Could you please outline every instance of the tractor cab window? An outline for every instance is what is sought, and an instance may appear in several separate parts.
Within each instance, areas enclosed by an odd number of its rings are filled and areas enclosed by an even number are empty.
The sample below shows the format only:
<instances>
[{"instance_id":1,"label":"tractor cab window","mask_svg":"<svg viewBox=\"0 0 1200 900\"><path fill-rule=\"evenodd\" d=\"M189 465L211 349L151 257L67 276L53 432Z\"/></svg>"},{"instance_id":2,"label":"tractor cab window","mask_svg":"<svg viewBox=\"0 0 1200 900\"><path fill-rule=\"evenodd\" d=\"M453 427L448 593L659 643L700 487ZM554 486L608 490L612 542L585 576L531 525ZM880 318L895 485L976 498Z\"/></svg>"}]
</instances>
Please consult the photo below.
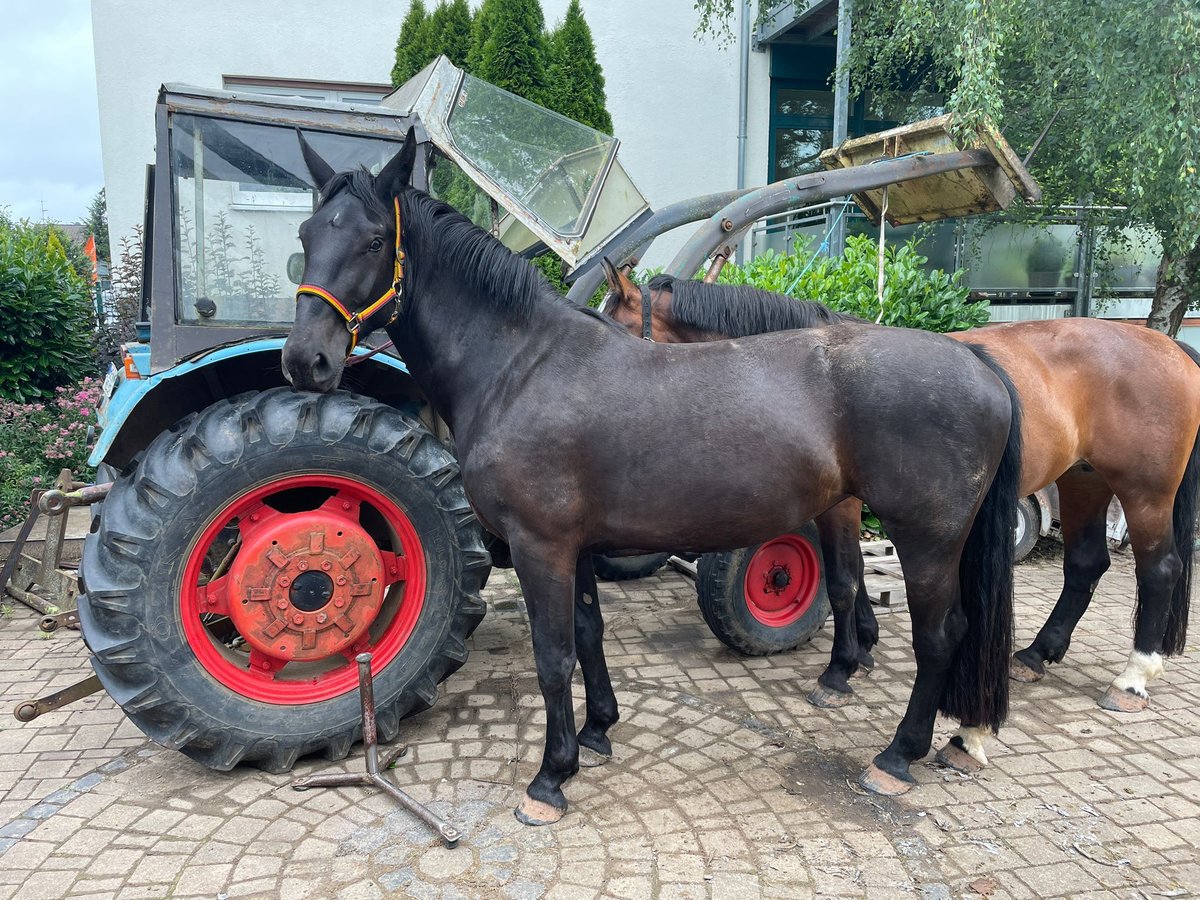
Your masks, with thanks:
<instances>
[{"instance_id":1,"label":"tractor cab window","mask_svg":"<svg viewBox=\"0 0 1200 900\"><path fill-rule=\"evenodd\" d=\"M171 171L175 225L177 321L189 324L286 326L293 319L295 286L304 268L297 228L311 213L316 196L293 128L179 114L171 118ZM361 166L377 171L400 149L397 142L325 132L305 132L306 139L338 171Z\"/></svg>"}]
</instances>

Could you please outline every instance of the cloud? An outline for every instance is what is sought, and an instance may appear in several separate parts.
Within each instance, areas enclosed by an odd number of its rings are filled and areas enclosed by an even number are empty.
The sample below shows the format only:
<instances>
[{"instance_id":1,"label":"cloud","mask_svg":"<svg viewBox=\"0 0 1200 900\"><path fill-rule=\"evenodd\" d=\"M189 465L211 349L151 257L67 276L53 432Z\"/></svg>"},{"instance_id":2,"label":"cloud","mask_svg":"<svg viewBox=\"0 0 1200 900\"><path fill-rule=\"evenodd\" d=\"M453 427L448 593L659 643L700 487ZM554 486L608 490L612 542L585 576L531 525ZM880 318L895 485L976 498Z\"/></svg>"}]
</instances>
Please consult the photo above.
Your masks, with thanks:
<instances>
[{"instance_id":1,"label":"cloud","mask_svg":"<svg viewBox=\"0 0 1200 900\"><path fill-rule=\"evenodd\" d=\"M15 216L40 220L43 216L54 221L78 221L85 216L88 203L103 184L89 3L85 0L61 0L56 4L22 3L5 7L5 27L0 33L0 204Z\"/></svg>"}]
</instances>

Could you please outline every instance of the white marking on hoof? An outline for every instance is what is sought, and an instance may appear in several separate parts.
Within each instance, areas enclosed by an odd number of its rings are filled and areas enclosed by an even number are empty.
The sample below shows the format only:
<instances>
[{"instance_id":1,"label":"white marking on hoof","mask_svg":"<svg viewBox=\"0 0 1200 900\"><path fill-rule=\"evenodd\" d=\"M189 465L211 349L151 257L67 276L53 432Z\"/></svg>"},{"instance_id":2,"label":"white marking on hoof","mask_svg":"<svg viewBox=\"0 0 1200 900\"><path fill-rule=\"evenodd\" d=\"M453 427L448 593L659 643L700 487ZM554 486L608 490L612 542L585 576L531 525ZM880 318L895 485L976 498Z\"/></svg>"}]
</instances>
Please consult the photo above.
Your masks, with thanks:
<instances>
[{"instance_id":1,"label":"white marking on hoof","mask_svg":"<svg viewBox=\"0 0 1200 900\"><path fill-rule=\"evenodd\" d=\"M1125 671L1112 682L1112 687L1119 691L1127 691L1143 699L1148 699L1147 684L1162 674L1164 670L1161 656L1157 653L1145 654L1135 650L1131 653Z\"/></svg>"},{"instance_id":2,"label":"white marking on hoof","mask_svg":"<svg viewBox=\"0 0 1200 900\"><path fill-rule=\"evenodd\" d=\"M959 740L963 749L982 766L988 766L988 760L984 748L984 741L988 732L986 728L975 726L960 726L956 736Z\"/></svg>"}]
</instances>

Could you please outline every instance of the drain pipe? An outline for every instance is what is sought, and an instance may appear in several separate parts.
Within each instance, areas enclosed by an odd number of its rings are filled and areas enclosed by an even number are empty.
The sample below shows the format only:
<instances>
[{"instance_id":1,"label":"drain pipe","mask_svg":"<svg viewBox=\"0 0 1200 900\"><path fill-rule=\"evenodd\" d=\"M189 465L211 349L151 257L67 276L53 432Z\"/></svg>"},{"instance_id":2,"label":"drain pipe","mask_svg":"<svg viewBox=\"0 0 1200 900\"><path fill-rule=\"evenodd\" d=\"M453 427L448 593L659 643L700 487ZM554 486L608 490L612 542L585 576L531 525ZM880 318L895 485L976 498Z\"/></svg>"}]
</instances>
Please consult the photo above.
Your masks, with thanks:
<instances>
[{"instance_id":1,"label":"drain pipe","mask_svg":"<svg viewBox=\"0 0 1200 900\"><path fill-rule=\"evenodd\" d=\"M739 48L740 52L739 67L737 157L737 190L746 188L746 157L748 134L748 98L751 18L750 14L751 6L750 0L743 0L741 11ZM736 259L739 264L743 262L744 240L738 244Z\"/></svg>"}]
</instances>

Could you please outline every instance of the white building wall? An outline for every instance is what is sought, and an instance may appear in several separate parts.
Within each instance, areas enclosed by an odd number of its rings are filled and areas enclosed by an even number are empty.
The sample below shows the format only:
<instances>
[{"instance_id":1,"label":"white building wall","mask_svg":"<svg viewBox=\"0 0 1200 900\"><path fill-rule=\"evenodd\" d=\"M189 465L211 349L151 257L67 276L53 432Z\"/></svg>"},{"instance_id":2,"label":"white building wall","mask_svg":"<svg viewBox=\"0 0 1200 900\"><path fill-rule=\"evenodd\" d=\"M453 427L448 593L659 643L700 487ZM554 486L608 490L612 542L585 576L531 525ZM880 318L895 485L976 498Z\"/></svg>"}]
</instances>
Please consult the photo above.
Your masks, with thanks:
<instances>
[{"instance_id":1,"label":"white building wall","mask_svg":"<svg viewBox=\"0 0 1200 900\"><path fill-rule=\"evenodd\" d=\"M404 0L344 0L339 4L270 0L208 0L198 4L166 3L161 0L91 0L103 160L110 225L115 245L142 220L145 165L153 161L155 101L159 84L175 81L220 89L224 76L256 76L303 80L388 83L395 41L408 5ZM582 0L607 82L608 101L625 166L655 208L687 197L736 187L738 84L738 49L693 37L696 15L692 0ZM764 184L767 165L769 82L767 53L751 53L748 185ZM644 264L663 265L691 232L683 229L659 240ZM542 0L549 25L563 17L568 0Z\"/></svg>"}]
</instances>

